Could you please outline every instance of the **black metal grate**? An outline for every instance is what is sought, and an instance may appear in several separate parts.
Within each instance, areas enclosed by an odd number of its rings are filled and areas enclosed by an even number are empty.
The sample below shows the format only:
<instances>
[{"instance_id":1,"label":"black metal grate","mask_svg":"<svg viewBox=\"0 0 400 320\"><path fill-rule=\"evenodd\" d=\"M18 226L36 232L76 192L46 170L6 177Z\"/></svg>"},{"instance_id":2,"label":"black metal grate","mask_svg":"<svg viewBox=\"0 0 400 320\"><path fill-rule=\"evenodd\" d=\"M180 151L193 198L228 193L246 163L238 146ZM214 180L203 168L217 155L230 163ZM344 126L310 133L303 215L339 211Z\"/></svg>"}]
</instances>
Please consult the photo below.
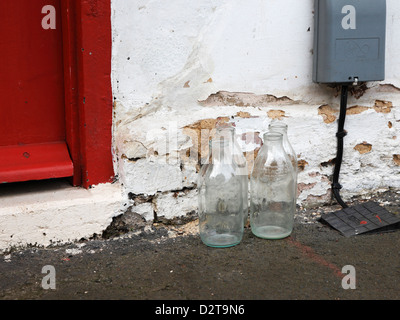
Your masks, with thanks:
<instances>
[{"instance_id":1,"label":"black metal grate","mask_svg":"<svg viewBox=\"0 0 400 320\"><path fill-rule=\"evenodd\" d=\"M400 228L400 218L394 214L388 211L375 202L366 202L368 203L361 204L351 207L345 208L336 212L322 215L321 222L329 225L343 234L344 236L349 237L360 234L375 232L385 232L394 230Z\"/></svg>"}]
</instances>

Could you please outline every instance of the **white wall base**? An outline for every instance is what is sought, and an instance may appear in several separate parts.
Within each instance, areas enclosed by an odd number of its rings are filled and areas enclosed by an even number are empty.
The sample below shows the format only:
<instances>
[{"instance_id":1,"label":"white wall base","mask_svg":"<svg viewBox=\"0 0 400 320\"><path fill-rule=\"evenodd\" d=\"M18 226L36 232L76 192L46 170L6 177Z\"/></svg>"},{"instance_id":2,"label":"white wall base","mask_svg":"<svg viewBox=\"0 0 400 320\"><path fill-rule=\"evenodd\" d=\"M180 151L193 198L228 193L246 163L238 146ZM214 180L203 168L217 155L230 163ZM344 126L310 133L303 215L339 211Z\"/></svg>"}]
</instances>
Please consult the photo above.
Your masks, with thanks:
<instances>
[{"instance_id":1,"label":"white wall base","mask_svg":"<svg viewBox=\"0 0 400 320\"><path fill-rule=\"evenodd\" d=\"M73 187L65 181L53 180L4 185L0 185L0 254L13 248L20 248L32 245L39 246L46 246L71 242L97 234L101 234L104 229L111 223L113 217L121 213L124 203L121 187L118 183L98 185L89 190Z\"/></svg>"}]
</instances>

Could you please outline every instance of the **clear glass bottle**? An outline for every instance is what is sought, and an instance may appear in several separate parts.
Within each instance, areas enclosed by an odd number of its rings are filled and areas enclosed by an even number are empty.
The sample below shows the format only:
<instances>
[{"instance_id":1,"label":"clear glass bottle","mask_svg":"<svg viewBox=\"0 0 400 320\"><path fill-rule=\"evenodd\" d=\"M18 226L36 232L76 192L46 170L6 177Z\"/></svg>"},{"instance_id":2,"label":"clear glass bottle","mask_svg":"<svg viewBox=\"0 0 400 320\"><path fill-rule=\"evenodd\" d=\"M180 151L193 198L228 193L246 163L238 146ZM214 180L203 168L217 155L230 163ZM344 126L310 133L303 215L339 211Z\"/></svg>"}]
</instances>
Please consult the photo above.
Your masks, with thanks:
<instances>
[{"instance_id":1,"label":"clear glass bottle","mask_svg":"<svg viewBox=\"0 0 400 320\"><path fill-rule=\"evenodd\" d=\"M243 186L242 177L237 174L237 166L233 160L233 146L231 139L214 139L210 141L211 153L209 163L203 166L200 172L198 184L199 196L199 230L201 239L206 246L217 247L229 247L239 244L242 239L244 226L243 221Z\"/></svg>"},{"instance_id":2,"label":"clear glass bottle","mask_svg":"<svg viewBox=\"0 0 400 320\"><path fill-rule=\"evenodd\" d=\"M234 127L230 126L221 126L216 128L215 138L216 140L225 139L231 141L232 143L233 161L236 165L237 170L236 174L240 176L243 184L242 190L243 192L243 215L244 225L246 226L248 220L249 208L249 187L248 168L246 159L236 137L236 131Z\"/></svg>"},{"instance_id":3,"label":"clear glass bottle","mask_svg":"<svg viewBox=\"0 0 400 320\"><path fill-rule=\"evenodd\" d=\"M250 222L252 233L258 237L266 239L280 239L289 236L292 232L294 223L295 203L295 195L293 166L283 147L283 134L276 132L269 132L263 135L264 143L259 152L255 161L253 170L250 179Z\"/></svg>"},{"instance_id":4,"label":"clear glass bottle","mask_svg":"<svg viewBox=\"0 0 400 320\"><path fill-rule=\"evenodd\" d=\"M286 123L280 122L275 121L269 124L269 131L274 132L278 132L282 134L283 136L283 147L285 151L289 157L293 166L293 169L295 181L295 194L296 196L294 200L296 206L297 194L297 187L298 171L298 167L297 156L288 138L287 133L288 127Z\"/></svg>"}]
</instances>

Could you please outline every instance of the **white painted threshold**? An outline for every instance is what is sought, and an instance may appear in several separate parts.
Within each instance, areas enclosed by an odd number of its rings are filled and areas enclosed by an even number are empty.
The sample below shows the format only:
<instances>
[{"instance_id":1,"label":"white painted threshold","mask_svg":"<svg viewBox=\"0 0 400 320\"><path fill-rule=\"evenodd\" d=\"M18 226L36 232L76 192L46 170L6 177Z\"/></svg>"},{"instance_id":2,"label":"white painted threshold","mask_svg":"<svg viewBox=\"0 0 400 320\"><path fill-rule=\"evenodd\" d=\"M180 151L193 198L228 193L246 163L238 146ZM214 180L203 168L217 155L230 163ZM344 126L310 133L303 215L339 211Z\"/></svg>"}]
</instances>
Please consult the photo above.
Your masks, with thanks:
<instances>
[{"instance_id":1,"label":"white painted threshold","mask_svg":"<svg viewBox=\"0 0 400 320\"><path fill-rule=\"evenodd\" d=\"M123 212L123 199L121 187L119 183L100 184L88 189L73 187L64 179L53 179L55 180L34 181L0 185L0 253L16 248L22 248L30 246L37 246L44 247L72 242L101 233L111 222L113 217Z\"/></svg>"}]
</instances>

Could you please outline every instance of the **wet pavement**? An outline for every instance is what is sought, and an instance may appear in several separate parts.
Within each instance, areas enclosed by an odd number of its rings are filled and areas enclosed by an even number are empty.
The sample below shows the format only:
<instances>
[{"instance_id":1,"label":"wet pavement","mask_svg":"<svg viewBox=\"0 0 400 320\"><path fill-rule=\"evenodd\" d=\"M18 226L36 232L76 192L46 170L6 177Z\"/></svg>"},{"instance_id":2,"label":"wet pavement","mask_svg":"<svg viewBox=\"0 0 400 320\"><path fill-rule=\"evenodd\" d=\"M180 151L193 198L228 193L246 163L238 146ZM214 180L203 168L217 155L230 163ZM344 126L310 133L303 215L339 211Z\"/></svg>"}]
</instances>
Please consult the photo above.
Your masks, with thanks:
<instances>
[{"instance_id":1,"label":"wet pavement","mask_svg":"<svg viewBox=\"0 0 400 320\"><path fill-rule=\"evenodd\" d=\"M247 227L241 244L230 248L218 249L204 246L197 233L197 220L181 226L154 225L110 239L85 240L80 242L52 248L30 248L13 252L0 256L0 300L209 300L367 300L396 300L400 298L400 230L387 233L367 234L346 238L335 230L318 222L318 217L325 212L331 212L340 208L333 206L310 210L299 210L292 236L281 240L265 240L255 237ZM396 192L387 192L378 197L379 202L390 212L399 213L400 194Z\"/></svg>"}]
</instances>

